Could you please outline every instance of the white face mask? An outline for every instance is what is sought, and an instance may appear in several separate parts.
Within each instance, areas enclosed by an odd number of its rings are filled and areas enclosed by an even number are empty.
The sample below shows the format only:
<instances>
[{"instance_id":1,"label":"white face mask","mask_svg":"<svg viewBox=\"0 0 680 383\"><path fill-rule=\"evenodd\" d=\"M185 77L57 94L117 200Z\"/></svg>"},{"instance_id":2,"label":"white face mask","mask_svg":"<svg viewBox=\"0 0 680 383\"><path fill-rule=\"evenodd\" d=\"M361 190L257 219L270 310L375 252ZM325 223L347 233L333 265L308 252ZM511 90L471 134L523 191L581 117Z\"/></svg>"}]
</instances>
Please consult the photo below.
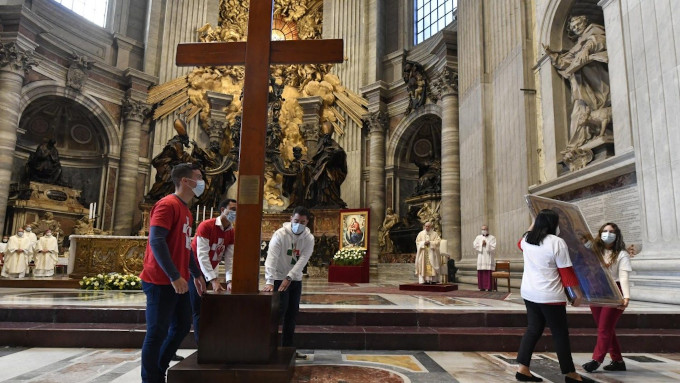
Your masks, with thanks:
<instances>
[{"instance_id":1,"label":"white face mask","mask_svg":"<svg viewBox=\"0 0 680 383\"><path fill-rule=\"evenodd\" d=\"M46 233L47 238L48 237L51 237L52 235L52 233L50 232L48 233Z\"/></svg>"},{"instance_id":2,"label":"white face mask","mask_svg":"<svg viewBox=\"0 0 680 383\"><path fill-rule=\"evenodd\" d=\"M194 180L195 183L196 181L196 186L192 188L192 190L196 197L200 197L203 193L205 189L205 181L203 180Z\"/></svg>"},{"instance_id":3,"label":"white face mask","mask_svg":"<svg viewBox=\"0 0 680 383\"><path fill-rule=\"evenodd\" d=\"M19 232L16 234L20 237L23 237L24 236L24 232Z\"/></svg>"},{"instance_id":4,"label":"white face mask","mask_svg":"<svg viewBox=\"0 0 680 383\"><path fill-rule=\"evenodd\" d=\"M232 223L234 223L236 219L236 211L234 210L229 210L226 215L226 219Z\"/></svg>"},{"instance_id":5,"label":"white face mask","mask_svg":"<svg viewBox=\"0 0 680 383\"><path fill-rule=\"evenodd\" d=\"M560 235L560 228L558 225L556 229L555 235L558 236Z\"/></svg>"},{"instance_id":6,"label":"white face mask","mask_svg":"<svg viewBox=\"0 0 680 383\"><path fill-rule=\"evenodd\" d=\"M482 235L487 236L489 234L488 230L482 230L481 233Z\"/></svg>"},{"instance_id":7,"label":"white face mask","mask_svg":"<svg viewBox=\"0 0 680 383\"><path fill-rule=\"evenodd\" d=\"M27 227L25 230L25 231L30 232L32 231L32 228L31 227Z\"/></svg>"},{"instance_id":8,"label":"white face mask","mask_svg":"<svg viewBox=\"0 0 680 383\"><path fill-rule=\"evenodd\" d=\"M306 226L304 224L298 223L292 223L291 225L291 229L294 234L298 235L303 233L305 229Z\"/></svg>"},{"instance_id":9,"label":"white face mask","mask_svg":"<svg viewBox=\"0 0 680 383\"><path fill-rule=\"evenodd\" d=\"M615 233L607 232L603 232L601 235L601 239L605 244L609 244L613 243L616 239L616 235Z\"/></svg>"}]
</instances>

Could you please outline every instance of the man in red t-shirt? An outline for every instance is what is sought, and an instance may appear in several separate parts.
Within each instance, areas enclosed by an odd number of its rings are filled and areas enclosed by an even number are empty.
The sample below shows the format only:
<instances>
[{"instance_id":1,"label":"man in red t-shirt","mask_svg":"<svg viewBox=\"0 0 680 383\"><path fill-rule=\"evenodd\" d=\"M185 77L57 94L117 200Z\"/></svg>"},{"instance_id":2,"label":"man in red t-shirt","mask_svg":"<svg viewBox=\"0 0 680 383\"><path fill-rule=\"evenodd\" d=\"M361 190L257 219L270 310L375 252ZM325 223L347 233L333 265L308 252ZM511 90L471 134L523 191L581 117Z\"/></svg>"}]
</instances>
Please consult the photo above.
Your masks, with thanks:
<instances>
[{"instance_id":1,"label":"man in red t-shirt","mask_svg":"<svg viewBox=\"0 0 680 383\"><path fill-rule=\"evenodd\" d=\"M226 199L219 204L220 216L206 220L200 223L191 244L193 253L206 281L210 283L215 293L226 290L220 284L217 273L217 266L224 256L227 272L227 290L231 291L231 266L233 262L234 233L233 224L236 218L236 200ZM197 345L199 336L199 324L201 304L201 298L197 291L190 284L189 291L193 314L194 334Z\"/></svg>"},{"instance_id":2,"label":"man in red t-shirt","mask_svg":"<svg viewBox=\"0 0 680 383\"><path fill-rule=\"evenodd\" d=\"M171 177L175 186L175 193L164 197L155 204L150 213L150 226L149 237L144 258L144 267L140 276L146 297L146 334L142 348L142 381L151 383L165 382L165 373L172 358L191 328L191 309L188 293L188 281L193 275L193 283L200 296L205 290L205 282L200 276L200 271L191 254L191 229L193 221L188 205L194 196L200 196L206 187L199 168L192 164L179 164L172 169Z\"/></svg>"}]
</instances>

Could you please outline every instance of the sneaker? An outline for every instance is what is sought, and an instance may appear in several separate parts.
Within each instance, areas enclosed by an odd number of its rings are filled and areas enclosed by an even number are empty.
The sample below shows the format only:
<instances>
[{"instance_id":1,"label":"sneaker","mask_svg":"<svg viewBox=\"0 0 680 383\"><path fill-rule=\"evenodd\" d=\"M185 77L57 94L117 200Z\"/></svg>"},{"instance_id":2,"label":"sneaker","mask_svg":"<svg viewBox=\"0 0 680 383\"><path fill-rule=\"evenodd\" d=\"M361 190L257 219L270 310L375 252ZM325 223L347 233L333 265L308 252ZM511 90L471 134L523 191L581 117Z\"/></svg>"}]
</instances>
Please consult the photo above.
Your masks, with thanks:
<instances>
[{"instance_id":1,"label":"sneaker","mask_svg":"<svg viewBox=\"0 0 680 383\"><path fill-rule=\"evenodd\" d=\"M583 367L585 371L589 372L589 373L594 371L602 364L594 360L591 360L591 361L584 364L581 366Z\"/></svg>"},{"instance_id":2,"label":"sneaker","mask_svg":"<svg viewBox=\"0 0 680 383\"><path fill-rule=\"evenodd\" d=\"M180 356L176 354L170 359L173 361L180 361L184 360L184 357Z\"/></svg>"},{"instance_id":3,"label":"sneaker","mask_svg":"<svg viewBox=\"0 0 680 383\"><path fill-rule=\"evenodd\" d=\"M626 371L626 367L625 363L622 359L621 361L613 361L608 365L602 368L605 370L608 371Z\"/></svg>"},{"instance_id":4,"label":"sneaker","mask_svg":"<svg viewBox=\"0 0 680 383\"><path fill-rule=\"evenodd\" d=\"M299 353L300 352L296 352L295 357L297 359L305 360L309 357L307 355Z\"/></svg>"}]
</instances>

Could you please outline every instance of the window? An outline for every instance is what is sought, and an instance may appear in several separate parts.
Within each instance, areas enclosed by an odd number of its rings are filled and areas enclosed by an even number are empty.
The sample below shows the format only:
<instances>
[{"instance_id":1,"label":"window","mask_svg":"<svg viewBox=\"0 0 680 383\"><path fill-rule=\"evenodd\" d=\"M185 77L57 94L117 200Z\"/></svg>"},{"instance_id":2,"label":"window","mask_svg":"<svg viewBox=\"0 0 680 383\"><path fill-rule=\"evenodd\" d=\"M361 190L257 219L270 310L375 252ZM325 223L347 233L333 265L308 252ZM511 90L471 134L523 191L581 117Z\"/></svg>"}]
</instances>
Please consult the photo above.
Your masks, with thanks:
<instances>
[{"instance_id":1,"label":"window","mask_svg":"<svg viewBox=\"0 0 680 383\"><path fill-rule=\"evenodd\" d=\"M52 0L68 9L101 27L105 27L108 5L108 0Z\"/></svg>"},{"instance_id":2,"label":"window","mask_svg":"<svg viewBox=\"0 0 680 383\"><path fill-rule=\"evenodd\" d=\"M457 5L457 0L415 0L414 20L415 28L415 44L418 44L435 34L453 21L455 17L454 12Z\"/></svg>"}]
</instances>

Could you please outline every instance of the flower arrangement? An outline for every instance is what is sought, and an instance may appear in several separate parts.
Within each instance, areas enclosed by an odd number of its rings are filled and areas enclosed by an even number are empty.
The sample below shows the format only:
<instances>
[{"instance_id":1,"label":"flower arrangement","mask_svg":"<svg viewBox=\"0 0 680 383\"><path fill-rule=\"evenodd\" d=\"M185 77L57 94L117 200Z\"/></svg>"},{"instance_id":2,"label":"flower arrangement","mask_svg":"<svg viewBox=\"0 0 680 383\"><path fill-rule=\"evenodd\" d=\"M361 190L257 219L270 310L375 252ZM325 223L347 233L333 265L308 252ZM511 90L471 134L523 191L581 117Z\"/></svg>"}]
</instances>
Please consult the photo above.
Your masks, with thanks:
<instances>
[{"instance_id":1,"label":"flower arrangement","mask_svg":"<svg viewBox=\"0 0 680 383\"><path fill-rule=\"evenodd\" d=\"M366 253L366 249L362 248L354 247L346 247L341 249L334 255L333 260L333 264L341 266L353 266L360 265L363 261Z\"/></svg>"},{"instance_id":2,"label":"flower arrangement","mask_svg":"<svg viewBox=\"0 0 680 383\"><path fill-rule=\"evenodd\" d=\"M108 274L99 274L93 277L85 277L79 282L81 289L90 290L141 290L141 280L138 276L130 274L125 275L118 273L110 273Z\"/></svg>"}]
</instances>

